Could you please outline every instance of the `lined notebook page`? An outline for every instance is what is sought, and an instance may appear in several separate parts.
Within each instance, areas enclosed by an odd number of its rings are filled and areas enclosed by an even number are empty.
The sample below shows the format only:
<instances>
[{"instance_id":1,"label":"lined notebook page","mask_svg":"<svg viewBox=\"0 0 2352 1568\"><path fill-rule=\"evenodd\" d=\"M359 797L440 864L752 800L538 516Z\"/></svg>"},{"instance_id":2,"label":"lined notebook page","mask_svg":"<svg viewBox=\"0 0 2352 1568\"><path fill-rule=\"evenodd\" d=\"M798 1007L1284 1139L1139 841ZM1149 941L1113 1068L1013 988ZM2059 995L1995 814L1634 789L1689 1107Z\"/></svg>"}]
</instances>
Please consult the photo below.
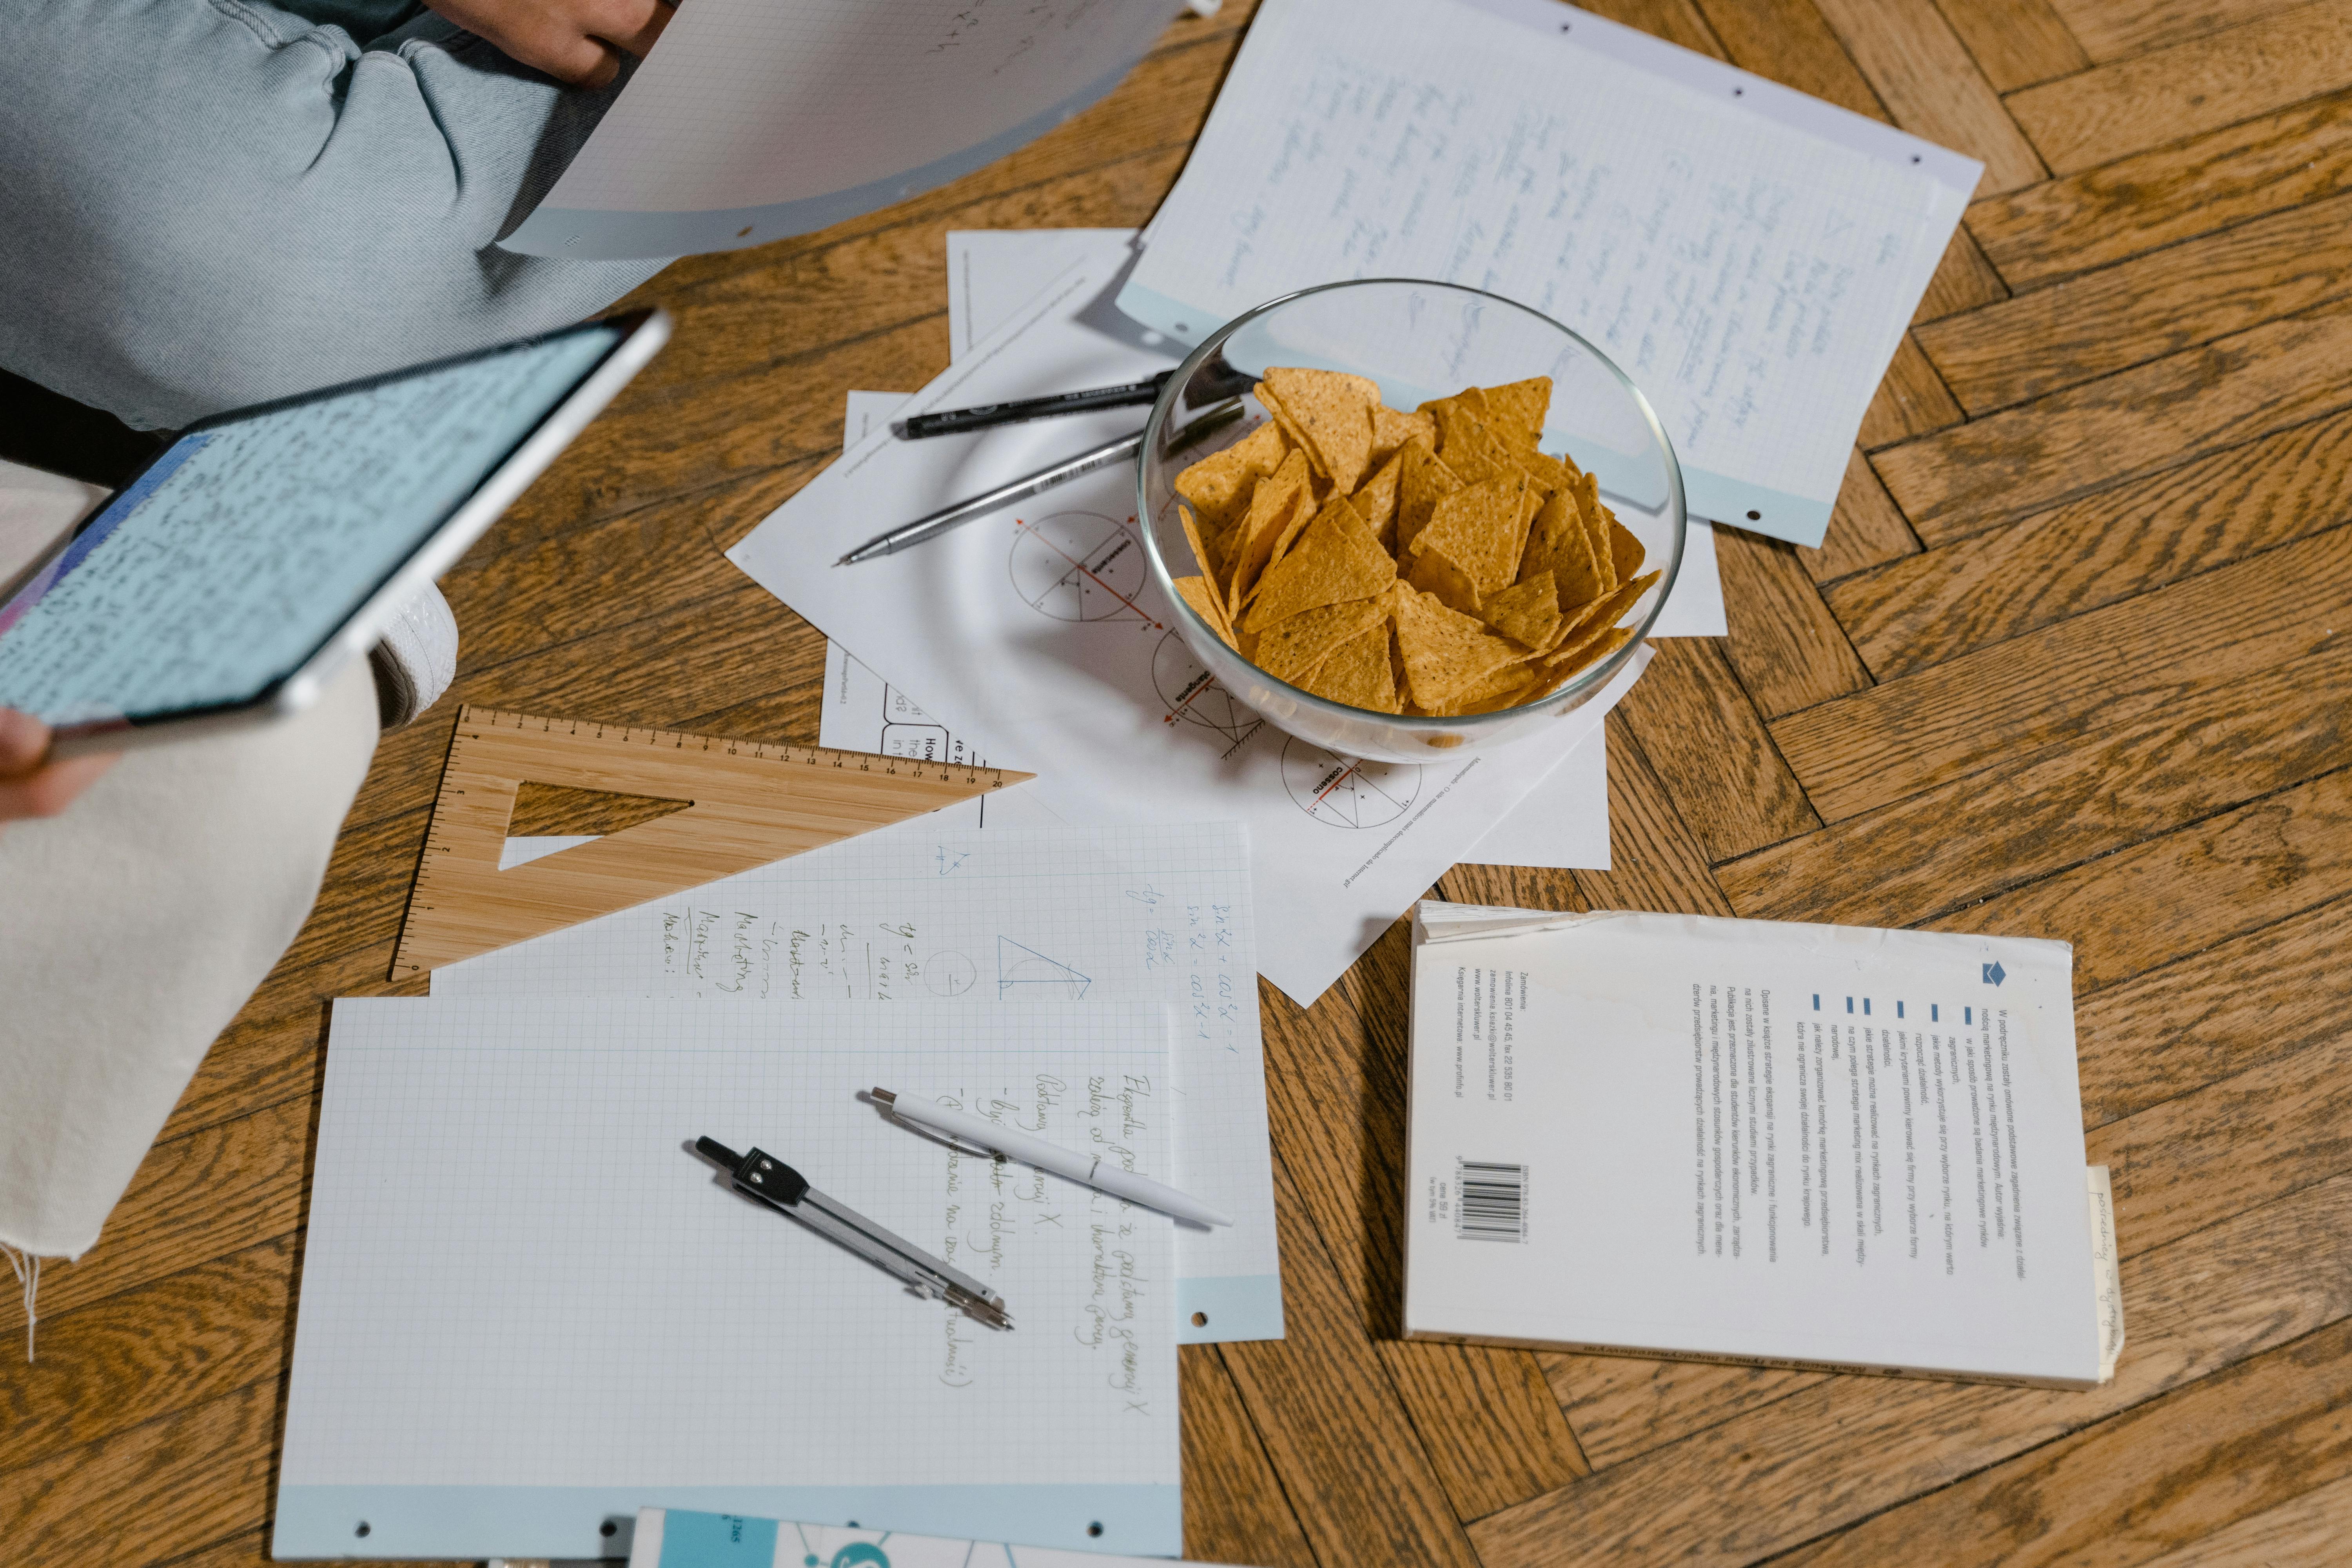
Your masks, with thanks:
<instances>
[{"instance_id":1,"label":"lined notebook page","mask_svg":"<svg viewBox=\"0 0 2352 1568\"><path fill-rule=\"evenodd\" d=\"M1118 1001L1167 1003L1179 1009L1170 1074L1178 1125L1174 1184L1236 1220L1234 1226L1181 1231L1178 1265L1186 1280L1253 1280L1248 1286L1201 1287L1171 1305L1190 1339L1279 1337L1281 1316L1246 833L1234 823L1121 827L956 829L933 816L846 841L438 970L432 979L436 997L642 994L739 999L938 1001L979 1013L1002 1005Z\"/></svg>"},{"instance_id":2,"label":"lined notebook page","mask_svg":"<svg viewBox=\"0 0 2352 1568\"><path fill-rule=\"evenodd\" d=\"M1290 289L1353 278L1432 278L1502 294L1551 316L1601 347L1652 400L1685 468L1694 513L1772 531L1826 523L1861 417L1960 213L1978 164L1573 9L1540 1L1440 4L1428 0L1296 0L1259 16L1179 183L1153 221L1121 307L1148 324L1195 342L1217 324ZM1784 116L1757 107L1798 99Z\"/></svg>"},{"instance_id":3,"label":"lined notebook page","mask_svg":"<svg viewBox=\"0 0 2352 1568\"><path fill-rule=\"evenodd\" d=\"M1141 1170L1167 1170L1166 1012L1155 1005L708 1005L685 998L341 999L332 1016L284 1452L284 1486L491 1487L1175 1485L1179 1471L1171 1221L1032 1169L964 1157L889 1122L854 1094L877 1084L914 1095L945 1095L1074 1147L1104 1142L1131 1149ZM930 1301L794 1222L736 1196L688 1146L701 1133L783 1158L824 1193L987 1282L1005 1299L1018 1328L1001 1333Z\"/></svg>"}]
</instances>

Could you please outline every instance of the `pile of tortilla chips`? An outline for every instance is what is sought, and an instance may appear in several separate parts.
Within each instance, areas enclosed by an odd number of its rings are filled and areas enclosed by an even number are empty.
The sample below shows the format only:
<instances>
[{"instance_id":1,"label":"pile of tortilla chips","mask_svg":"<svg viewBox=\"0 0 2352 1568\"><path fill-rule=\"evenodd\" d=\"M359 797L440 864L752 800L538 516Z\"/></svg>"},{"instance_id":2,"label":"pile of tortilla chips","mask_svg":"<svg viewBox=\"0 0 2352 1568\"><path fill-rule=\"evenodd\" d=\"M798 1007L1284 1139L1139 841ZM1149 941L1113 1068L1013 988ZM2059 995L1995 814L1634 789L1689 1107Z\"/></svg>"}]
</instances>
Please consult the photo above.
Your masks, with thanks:
<instances>
[{"instance_id":1,"label":"pile of tortilla chips","mask_svg":"<svg viewBox=\"0 0 2352 1568\"><path fill-rule=\"evenodd\" d=\"M1408 414L1382 406L1374 383L1349 374L1275 367L1255 391L1272 418L1237 443L1185 468L1174 484L1192 510L1184 523L1202 574L1176 579L1175 588L1225 642L1270 675L1332 700L1384 713L1449 717L1491 711L1535 700L1622 645L1633 634L1616 624L1660 574L1636 576L1644 551L1600 499L1592 476L1537 449L1551 393L1549 377L1464 391Z\"/></svg>"}]
</instances>

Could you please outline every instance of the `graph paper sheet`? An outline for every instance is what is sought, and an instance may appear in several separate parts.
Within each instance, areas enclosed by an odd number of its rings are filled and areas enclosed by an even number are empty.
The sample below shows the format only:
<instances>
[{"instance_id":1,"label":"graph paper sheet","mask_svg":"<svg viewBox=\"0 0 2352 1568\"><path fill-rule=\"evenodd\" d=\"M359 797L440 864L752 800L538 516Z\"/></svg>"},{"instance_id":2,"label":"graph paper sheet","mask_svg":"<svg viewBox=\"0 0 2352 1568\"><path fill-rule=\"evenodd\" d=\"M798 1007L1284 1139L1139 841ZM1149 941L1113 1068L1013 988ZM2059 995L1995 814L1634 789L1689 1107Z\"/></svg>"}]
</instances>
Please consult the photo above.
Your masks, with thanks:
<instances>
[{"instance_id":1,"label":"graph paper sheet","mask_svg":"<svg viewBox=\"0 0 2352 1568\"><path fill-rule=\"evenodd\" d=\"M885 6L851 0L700 0L679 8L660 40L537 210L503 244L511 250L580 258L648 257L737 247L810 231L938 186L1043 134L1109 90L1165 28L1174 6L1081 0L897 0Z\"/></svg>"},{"instance_id":2,"label":"graph paper sheet","mask_svg":"<svg viewBox=\"0 0 2352 1568\"><path fill-rule=\"evenodd\" d=\"M1821 542L1862 418L1982 170L1977 162L1553 0L1293 0L1257 17L1179 183L1145 232L1146 249L1118 302L1138 321L1191 342L1265 300L1303 287L1354 278L1430 277L1519 300L1578 331L1610 355L1650 398L1677 450L1693 512L1811 545Z\"/></svg>"},{"instance_id":3,"label":"graph paper sheet","mask_svg":"<svg viewBox=\"0 0 2352 1568\"><path fill-rule=\"evenodd\" d=\"M1150 584L1129 528L1135 502L1132 471L1108 468L960 528L921 548L839 569L831 563L888 520L907 518L1134 427L1131 409L908 443L877 429L730 550L729 558L991 759L1040 775L1024 787L1066 821L1114 826L1215 816L1250 826L1262 974L1303 1005L1311 1004L1434 880L1591 732L1639 671L1629 665L1587 703L1513 744L1425 763L1358 763L1286 735L1206 679ZM1131 380L1165 365L1161 359L1093 331L1083 318L1111 283L1110 272L1081 263L917 395L923 408L950 407Z\"/></svg>"},{"instance_id":4,"label":"graph paper sheet","mask_svg":"<svg viewBox=\"0 0 2352 1568\"><path fill-rule=\"evenodd\" d=\"M1171 1221L1031 1168L964 1155L887 1121L856 1094L873 1086L946 1099L1068 1145L1122 1148L1150 1173L1169 1171L1168 1010L1145 1004L704 1003L682 997L343 999L333 1005L273 1548L278 1556L584 1558L626 1552L598 1527L646 1506L679 1507L1144 1553L1181 1552ZM1017 1328L1001 1332L928 1300L830 1241L738 1195L688 1147L699 1134L786 1160L824 1193L990 1284L1006 1301Z\"/></svg>"},{"instance_id":5,"label":"graph paper sheet","mask_svg":"<svg viewBox=\"0 0 2352 1568\"><path fill-rule=\"evenodd\" d=\"M1281 1338L1283 1322L1255 970L1257 962L1248 837L1234 824L996 828L995 814L1026 792L992 797L987 831L934 814L437 970L431 980L436 997L641 994L802 1001L947 1001L977 1014L1008 1004L1114 1001L1173 1005L1180 1018L1171 1061L1174 1184L1237 1220L1232 1227L1179 1227L1178 1283L1169 1310L1187 1342Z\"/></svg>"}]
</instances>

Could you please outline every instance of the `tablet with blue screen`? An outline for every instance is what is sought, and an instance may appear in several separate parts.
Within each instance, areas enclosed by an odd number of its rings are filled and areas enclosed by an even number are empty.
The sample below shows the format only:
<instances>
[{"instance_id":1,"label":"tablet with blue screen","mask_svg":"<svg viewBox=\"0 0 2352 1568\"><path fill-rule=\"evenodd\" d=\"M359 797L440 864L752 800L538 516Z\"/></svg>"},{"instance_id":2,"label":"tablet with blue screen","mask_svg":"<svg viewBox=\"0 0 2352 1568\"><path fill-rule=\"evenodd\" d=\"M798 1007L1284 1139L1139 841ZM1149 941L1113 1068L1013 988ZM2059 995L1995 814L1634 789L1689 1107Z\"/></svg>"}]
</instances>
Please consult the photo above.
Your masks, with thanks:
<instances>
[{"instance_id":1,"label":"tablet with blue screen","mask_svg":"<svg viewBox=\"0 0 2352 1568\"><path fill-rule=\"evenodd\" d=\"M670 319L653 310L588 323L463 356L208 419L186 429L0 603L0 706L27 711L52 726L55 754L100 751L268 721L305 708L349 659L364 655L400 607L455 563L666 342Z\"/></svg>"}]
</instances>

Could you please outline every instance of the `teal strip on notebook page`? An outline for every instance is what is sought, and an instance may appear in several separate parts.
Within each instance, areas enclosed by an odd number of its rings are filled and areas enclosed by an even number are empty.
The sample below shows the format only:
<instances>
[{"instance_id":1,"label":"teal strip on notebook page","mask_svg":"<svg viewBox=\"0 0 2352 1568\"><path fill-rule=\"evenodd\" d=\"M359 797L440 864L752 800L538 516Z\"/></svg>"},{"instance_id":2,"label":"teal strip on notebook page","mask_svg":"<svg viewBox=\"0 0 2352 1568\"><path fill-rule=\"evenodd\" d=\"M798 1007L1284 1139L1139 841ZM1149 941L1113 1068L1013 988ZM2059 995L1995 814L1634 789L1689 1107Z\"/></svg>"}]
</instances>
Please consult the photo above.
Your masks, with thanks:
<instances>
[{"instance_id":1,"label":"teal strip on notebook page","mask_svg":"<svg viewBox=\"0 0 2352 1568\"><path fill-rule=\"evenodd\" d=\"M275 1559L481 1559L488 1556L625 1560L639 1507L817 1521L1131 1555L1179 1556L1182 1550L1181 1487L1155 1485L824 1487L764 1486L436 1487L303 1485L280 1487L270 1552ZM617 1526L610 1537L600 1532L608 1521Z\"/></svg>"}]
</instances>

